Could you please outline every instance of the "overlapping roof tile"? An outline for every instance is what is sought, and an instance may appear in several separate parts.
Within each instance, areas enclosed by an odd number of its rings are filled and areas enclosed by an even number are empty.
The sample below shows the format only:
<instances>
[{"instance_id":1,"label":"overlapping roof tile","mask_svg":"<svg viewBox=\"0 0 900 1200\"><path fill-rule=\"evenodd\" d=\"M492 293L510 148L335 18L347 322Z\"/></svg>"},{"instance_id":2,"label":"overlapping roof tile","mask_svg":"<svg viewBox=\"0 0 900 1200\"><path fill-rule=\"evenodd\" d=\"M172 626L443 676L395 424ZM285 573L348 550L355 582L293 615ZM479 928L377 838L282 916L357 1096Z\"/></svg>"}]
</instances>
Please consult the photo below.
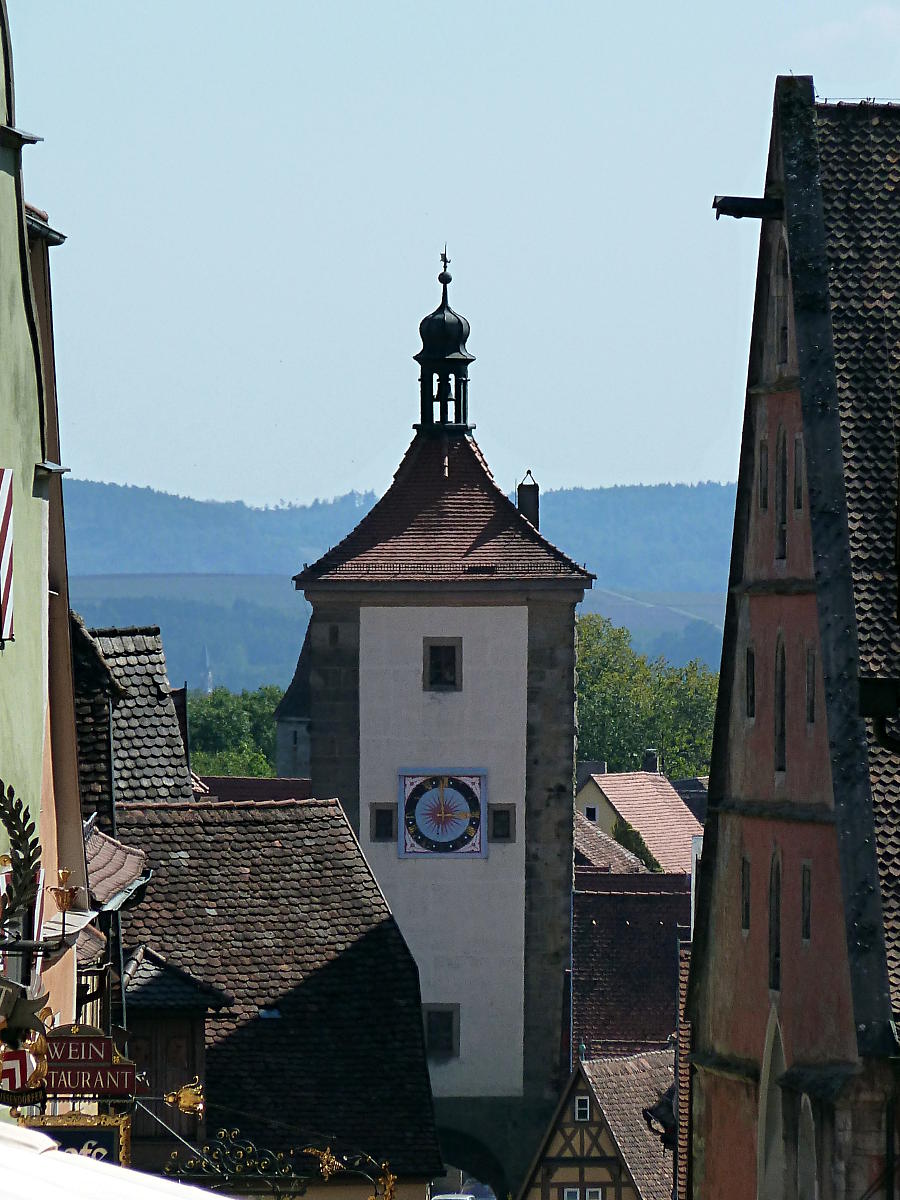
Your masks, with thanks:
<instances>
[{"instance_id":1,"label":"overlapping roof tile","mask_svg":"<svg viewBox=\"0 0 900 1200\"><path fill-rule=\"evenodd\" d=\"M584 1045L588 1057L665 1046L677 1025L678 929L690 923L689 878L681 874L610 875L580 873L573 899L572 968L572 1023L574 1048Z\"/></svg>"},{"instance_id":2,"label":"overlapping roof tile","mask_svg":"<svg viewBox=\"0 0 900 1200\"><path fill-rule=\"evenodd\" d=\"M239 1123L245 1134L275 1149L312 1137L332 1137L389 1162L400 1175L432 1174L440 1165L424 1046L417 968L337 801L293 800L233 803L200 798L191 803L123 803L119 809L119 834L144 850L155 874L143 903L127 914L127 940L152 945L173 965L234 995L234 1005L207 1019L207 1095L210 1122L233 1123L235 1105L244 1112ZM290 1098L273 1126L271 1097ZM235 1101L235 1081L240 1079L240 1098Z\"/></svg>"},{"instance_id":3,"label":"overlapping roof tile","mask_svg":"<svg viewBox=\"0 0 900 1200\"><path fill-rule=\"evenodd\" d=\"M638 858L592 822L581 812L576 810L574 842L576 867L587 866L615 874L647 873L647 868Z\"/></svg>"},{"instance_id":4,"label":"overlapping roof tile","mask_svg":"<svg viewBox=\"0 0 900 1200\"><path fill-rule=\"evenodd\" d=\"M442 438L419 433L412 441L388 491L344 540L294 578L298 588L321 582L383 584L398 580L447 581L476 585L487 580L536 580L588 587L593 576L545 539L497 486L474 439L466 436Z\"/></svg>"},{"instance_id":5,"label":"overlapping roof tile","mask_svg":"<svg viewBox=\"0 0 900 1200\"><path fill-rule=\"evenodd\" d=\"M618 814L640 833L648 848L665 872L690 872L692 868L692 837L703 833L702 827L667 778L660 773L640 771L592 775L593 779Z\"/></svg>"},{"instance_id":6,"label":"overlapping roof tile","mask_svg":"<svg viewBox=\"0 0 900 1200\"><path fill-rule=\"evenodd\" d=\"M87 865L91 902L102 907L142 878L146 868L146 856L142 850L127 846L94 826L85 835L85 853Z\"/></svg>"},{"instance_id":7,"label":"overlapping roof tile","mask_svg":"<svg viewBox=\"0 0 900 1200\"><path fill-rule=\"evenodd\" d=\"M113 707L112 720L115 767L115 790L117 802L191 800L192 788L176 711L172 700L159 628L153 627L90 630L114 678L124 693Z\"/></svg>"},{"instance_id":8,"label":"overlapping roof tile","mask_svg":"<svg viewBox=\"0 0 900 1200\"><path fill-rule=\"evenodd\" d=\"M660 1137L650 1129L643 1115L644 1109L654 1106L674 1082L674 1050L666 1049L632 1056L602 1057L587 1060L581 1065L638 1190L641 1200L670 1200L673 1187L673 1155L663 1147Z\"/></svg>"}]
</instances>

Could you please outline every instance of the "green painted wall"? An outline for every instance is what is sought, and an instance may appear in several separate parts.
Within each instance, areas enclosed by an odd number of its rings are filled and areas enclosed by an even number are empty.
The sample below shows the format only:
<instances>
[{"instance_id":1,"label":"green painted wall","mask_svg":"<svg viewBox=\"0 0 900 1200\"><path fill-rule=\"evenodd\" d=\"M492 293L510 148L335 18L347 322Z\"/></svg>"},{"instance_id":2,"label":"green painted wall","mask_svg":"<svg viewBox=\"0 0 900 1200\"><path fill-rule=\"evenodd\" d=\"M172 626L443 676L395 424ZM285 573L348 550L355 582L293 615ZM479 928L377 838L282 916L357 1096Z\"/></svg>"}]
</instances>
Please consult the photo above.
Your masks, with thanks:
<instances>
[{"instance_id":1,"label":"green painted wall","mask_svg":"<svg viewBox=\"0 0 900 1200\"><path fill-rule=\"evenodd\" d=\"M0 778L26 800L36 820L40 810L44 729L47 691L47 563L48 507L45 482L35 480L35 466L42 458L41 417L38 367L29 319L32 300L23 282L23 256L27 254L17 186L19 152L0 147L0 466L13 469L14 566L13 571L15 638L0 649ZM0 101L0 118L4 124L13 124L8 104L10 63L3 61L5 86ZM5 55L6 39L0 39L0 55Z\"/></svg>"}]
</instances>

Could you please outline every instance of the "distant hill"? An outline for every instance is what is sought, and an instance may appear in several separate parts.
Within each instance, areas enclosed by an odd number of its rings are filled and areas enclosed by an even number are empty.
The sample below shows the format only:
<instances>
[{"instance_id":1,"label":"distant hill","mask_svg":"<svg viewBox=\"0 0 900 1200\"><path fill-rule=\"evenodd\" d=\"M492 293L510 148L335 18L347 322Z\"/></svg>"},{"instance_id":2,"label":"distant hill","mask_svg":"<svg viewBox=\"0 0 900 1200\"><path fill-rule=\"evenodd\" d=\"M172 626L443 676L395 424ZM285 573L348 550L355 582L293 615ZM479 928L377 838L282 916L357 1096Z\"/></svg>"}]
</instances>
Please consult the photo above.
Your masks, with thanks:
<instances>
[{"instance_id":1,"label":"distant hill","mask_svg":"<svg viewBox=\"0 0 900 1200\"><path fill-rule=\"evenodd\" d=\"M69 479L65 485L67 540L73 602L90 625L160 624L172 680L202 687L209 662L214 682L236 689L289 681L308 618L308 605L293 590L290 577L342 538L375 502L373 493L355 493L310 504L256 510L238 502L198 501L140 488ZM599 576L583 607L629 627L637 650L678 663L698 656L717 670L736 486L706 483L565 490L545 493L541 499L541 529L548 538Z\"/></svg>"}]
</instances>

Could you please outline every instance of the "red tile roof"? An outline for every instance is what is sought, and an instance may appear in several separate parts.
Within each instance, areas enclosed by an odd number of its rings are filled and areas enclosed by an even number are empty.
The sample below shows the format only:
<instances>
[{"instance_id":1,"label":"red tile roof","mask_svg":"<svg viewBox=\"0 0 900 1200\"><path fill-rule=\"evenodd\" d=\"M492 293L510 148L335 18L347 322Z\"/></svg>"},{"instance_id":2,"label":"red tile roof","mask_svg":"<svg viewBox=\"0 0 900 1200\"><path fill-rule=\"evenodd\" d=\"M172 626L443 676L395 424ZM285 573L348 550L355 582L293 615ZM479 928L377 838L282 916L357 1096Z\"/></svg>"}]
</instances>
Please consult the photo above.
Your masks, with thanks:
<instances>
[{"instance_id":1,"label":"red tile roof","mask_svg":"<svg viewBox=\"0 0 900 1200\"><path fill-rule=\"evenodd\" d=\"M665 1046L677 1025L678 930L690 924L690 892L688 876L655 874L606 876L594 871L588 881L580 874L573 899L572 966L572 1023L574 1052L583 1044L589 1058L602 1053L622 1053Z\"/></svg>"},{"instance_id":2,"label":"red tile roof","mask_svg":"<svg viewBox=\"0 0 900 1200\"><path fill-rule=\"evenodd\" d=\"M649 849L665 872L692 872L691 840L694 835L702 835L703 829L667 778L662 774L641 771L598 775L591 777L619 815L640 833Z\"/></svg>"},{"instance_id":3,"label":"red tile roof","mask_svg":"<svg viewBox=\"0 0 900 1200\"><path fill-rule=\"evenodd\" d=\"M674 1055L671 1049L624 1057L603 1057L583 1062L582 1068L636 1186L640 1200L670 1200L673 1183L673 1155L663 1147L659 1134L649 1129L642 1110L653 1106L672 1085L674 1078Z\"/></svg>"},{"instance_id":4,"label":"red tile roof","mask_svg":"<svg viewBox=\"0 0 900 1200\"><path fill-rule=\"evenodd\" d=\"M334 1137L390 1163L398 1175L428 1176L441 1170L424 1044L418 972L411 955L337 800L292 800L234 803L200 798L191 802L125 803L117 807L119 835L144 850L154 875L143 902L125 915L127 945L148 944L173 967L233 995L234 1004L207 1019L206 1082L209 1126L239 1123L244 1134L275 1150L309 1137Z\"/></svg>"},{"instance_id":5,"label":"red tile roof","mask_svg":"<svg viewBox=\"0 0 900 1200\"><path fill-rule=\"evenodd\" d=\"M586 588L594 577L549 542L521 514L496 483L475 440L467 436L444 438L419 433L412 441L386 494L343 541L294 578L298 589L320 583L391 584L398 580L437 581L453 580L468 585L477 585L487 580L526 580Z\"/></svg>"},{"instance_id":6,"label":"red tile roof","mask_svg":"<svg viewBox=\"0 0 900 1200\"><path fill-rule=\"evenodd\" d=\"M85 852L91 901L97 905L103 906L143 876L146 869L146 855L142 850L127 846L93 826L85 836Z\"/></svg>"},{"instance_id":7,"label":"red tile roof","mask_svg":"<svg viewBox=\"0 0 900 1200\"><path fill-rule=\"evenodd\" d=\"M575 812L575 832L574 836L576 868L583 867L593 867L605 872L620 874L645 873L648 869L638 858L587 818L579 811Z\"/></svg>"}]
</instances>

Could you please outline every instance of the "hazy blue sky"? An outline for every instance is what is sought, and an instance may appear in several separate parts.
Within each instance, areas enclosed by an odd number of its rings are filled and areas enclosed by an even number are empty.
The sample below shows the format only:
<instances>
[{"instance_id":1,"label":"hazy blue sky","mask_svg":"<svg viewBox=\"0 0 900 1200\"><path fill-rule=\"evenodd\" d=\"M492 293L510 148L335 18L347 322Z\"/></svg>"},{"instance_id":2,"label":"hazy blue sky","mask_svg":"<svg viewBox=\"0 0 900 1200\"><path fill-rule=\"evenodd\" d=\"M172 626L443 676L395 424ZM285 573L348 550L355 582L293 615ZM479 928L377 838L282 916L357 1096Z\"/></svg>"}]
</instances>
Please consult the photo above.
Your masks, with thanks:
<instances>
[{"instance_id":1,"label":"hazy blue sky","mask_svg":"<svg viewBox=\"0 0 900 1200\"><path fill-rule=\"evenodd\" d=\"M825 0L713 2L465 2L256 0L9 0L20 126L46 139L25 153L26 193L70 239L52 258L64 460L76 476L146 485L203 498L298 501L387 485L417 418L417 321L438 302L438 252L447 239L454 278L450 302L472 321L471 416L498 481L507 488L530 467L544 487L735 478L759 224L713 219L714 192L760 194L776 73L813 73L821 97L900 95L900 5Z\"/></svg>"}]
</instances>

